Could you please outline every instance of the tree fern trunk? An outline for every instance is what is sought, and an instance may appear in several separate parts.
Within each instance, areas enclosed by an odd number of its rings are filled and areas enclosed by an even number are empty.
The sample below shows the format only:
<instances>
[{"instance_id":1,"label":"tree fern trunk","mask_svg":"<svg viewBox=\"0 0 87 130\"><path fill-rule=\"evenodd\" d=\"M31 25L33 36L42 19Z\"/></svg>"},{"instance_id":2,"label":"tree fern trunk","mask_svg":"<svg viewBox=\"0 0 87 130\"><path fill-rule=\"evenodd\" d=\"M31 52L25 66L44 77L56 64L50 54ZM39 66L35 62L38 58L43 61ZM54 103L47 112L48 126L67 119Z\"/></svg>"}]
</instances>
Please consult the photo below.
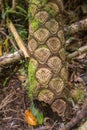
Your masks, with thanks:
<instances>
[{"instance_id":1,"label":"tree fern trunk","mask_svg":"<svg viewBox=\"0 0 87 130\"><path fill-rule=\"evenodd\" d=\"M65 41L63 31L62 19L63 20L61 16L62 12L62 1L58 0L34 0L30 0L29 4L29 8L28 12L29 16L29 41L28 45L30 53L30 57L28 73L29 73L29 97L35 99L36 97L39 101L43 101L46 103L50 104L52 109L58 113L60 115L62 115L65 111L66 107L66 103L64 99L64 88L66 87L68 74L67 75L66 62L65 50L64 45Z\"/></svg>"}]
</instances>

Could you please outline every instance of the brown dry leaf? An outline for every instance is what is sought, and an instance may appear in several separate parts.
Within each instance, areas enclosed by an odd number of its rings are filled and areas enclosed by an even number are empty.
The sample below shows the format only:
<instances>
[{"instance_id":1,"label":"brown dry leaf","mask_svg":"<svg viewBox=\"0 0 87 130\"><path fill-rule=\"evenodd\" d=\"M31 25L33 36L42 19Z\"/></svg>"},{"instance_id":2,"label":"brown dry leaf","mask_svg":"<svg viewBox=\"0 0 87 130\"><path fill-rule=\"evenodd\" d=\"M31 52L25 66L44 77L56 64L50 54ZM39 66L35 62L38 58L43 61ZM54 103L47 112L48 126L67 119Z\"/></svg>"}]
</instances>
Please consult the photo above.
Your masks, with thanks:
<instances>
[{"instance_id":1,"label":"brown dry leaf","mask_svg":"<svg viewBox=\"0 0 87 130\"><path fill-rule=\"evenodd\" d=\"M33 126L37 126L37 120L29 110L25 110L24 117L25 115L25 120L29 125Z\"/></svg>"}]
</instances>

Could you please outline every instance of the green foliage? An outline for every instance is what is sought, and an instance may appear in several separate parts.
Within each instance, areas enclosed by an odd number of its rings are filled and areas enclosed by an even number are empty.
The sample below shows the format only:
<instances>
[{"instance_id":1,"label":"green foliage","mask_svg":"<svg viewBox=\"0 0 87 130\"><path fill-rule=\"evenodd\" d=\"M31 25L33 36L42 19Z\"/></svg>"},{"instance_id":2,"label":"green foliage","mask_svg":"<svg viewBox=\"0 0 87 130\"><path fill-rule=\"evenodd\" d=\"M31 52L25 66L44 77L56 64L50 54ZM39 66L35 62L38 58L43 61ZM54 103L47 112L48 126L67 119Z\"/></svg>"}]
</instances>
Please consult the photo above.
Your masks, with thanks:
<instances>
[{"instance_id":1,"label":"green foliage","mask_svg":"<svg viewBox=\"0 0 87 130\"><path fill-rule=\"evenodd\" d=\"M15 26L19 34L24 41L26 41L28 38L28 30L21 26L20 28L19 26L15 24ZM14 37L12 33L10 31L9 34L10 38L14 39Z\"/></svg>"},{"instance_id":2,"label":"green foliage","mask_svg":"<svg viewBox=\"0 0 87 130\"><path fill-rule=\"evenodd\" d=\"M17 30L22 38L23 40L27 40L28 34L27 30L23 28L19 28L21 27L17 28Z\"/></svg>"},{"instance_id":3,"label":"green foliage","mask_svg":"<svg viewBox=\"0 0 87 130\"><path fill-rule=\"evenodd\" d=\"M1 17L3 19L5 19L6 15L6 12L2 12Z\"/></svg>"},{"instance_id":4,"label":"green foliage","mask_svg":"<svg viewBox=\"0 0 87 130\"><path fill-rule=\"evenodd\" d=\"M9 7L5 10L7 11L2 12L1 16L3 20L4 19L5 19L8 14L19 14L19 13L12 9L10 9Z\"/></svg>"},{"instance_id":5,"label":"green foliage","mask_svg":"<svg viewBox=\"0 0 87 130\"><path fill-rule=\"evenodd\" d=\"M6 3L5 7L5 11L2 12L1 17L3 19L5 19L7 14L7 11L11 9L10 8Z\"/></svg>"},{"instance_id":6,"label":"green foliage","mask_svg":"<svg viewBox=\"0 0 87 130\"><path fill-rule=\"evenodd\" d=\"M4 88L7 84L10 78L11 77L7 77L4 79L3 86Z\"/></svg>"},{"instance_id":7,"label":"green foliage","mask_svg":"<svg viewBox=\"0 0 87 130\"><path fill-rule=\"evenodd\" d=\"M41 125L42 124L44 119L43 114L42 112L39 112L39 110L35 108L35 106L33 102L30 108L30 109L35 117L36 117L39 125Z\"/></svg>"},{"instance_id":8,"label":"green foliage","mask_svg":"<svg viewBox=\"0 0 87 130\"><path fill-rule=\"evenodd\" d=\"M4 13L3 11L1 15L2 19L5 19L8 14L13 14L20 15L26 17L27 17L27 11L26 13L25 9L22 9L24 8L20 6L16 6L16 10L15 10L11 8L10 8L8 4L5 5L5 9Z\"/></svg>"},{"instance_id":9,"label":"green foliage","mask_svg":"<svg viewBox=\"0 0 87 130\"><path fill-rule=\"evenodd\" d=\"M27 13L27 11L20 6L16 6L16 9L20 12L26 15Z\"/></svg>"}]
</instances>

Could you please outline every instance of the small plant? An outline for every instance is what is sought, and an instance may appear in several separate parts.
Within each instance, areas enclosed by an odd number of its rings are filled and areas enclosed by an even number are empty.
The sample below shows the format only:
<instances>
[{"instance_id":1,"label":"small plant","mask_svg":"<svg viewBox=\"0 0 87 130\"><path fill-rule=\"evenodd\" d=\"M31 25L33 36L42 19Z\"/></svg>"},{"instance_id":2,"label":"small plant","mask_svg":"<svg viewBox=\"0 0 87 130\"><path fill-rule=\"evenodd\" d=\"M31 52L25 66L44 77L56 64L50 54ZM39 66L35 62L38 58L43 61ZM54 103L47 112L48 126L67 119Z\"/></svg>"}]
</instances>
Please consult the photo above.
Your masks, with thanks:
<instances>
[{"instance_id":1,"label":"small plant","mask_svg":"<svg viewBox=\"0 0 87 130\"><path fill-rule=\"evenodd\" d=\"M8 14L13 14L20 15L26 17L27 17L27 12L20 6L16 6L16 10L15 10L11 8L10 9L10 5L9 7L7 3L5 6L5 11L3 11L1 15L2 19L5 19Z\"/></svg>"},{"instance_id":2,"label":"small plant","mask_svg":"<svg viewBox=\"0 0 87 130\"><path fill-rule=\"evenodd\" d=\"M35 117L36 117L38 123L40 126L43 122L44 116L43 118L43 113L41 112L39 112L39 110L35 108L35 106L33 102L30 108L30 109Z\"/></svg>"}]
</instances>

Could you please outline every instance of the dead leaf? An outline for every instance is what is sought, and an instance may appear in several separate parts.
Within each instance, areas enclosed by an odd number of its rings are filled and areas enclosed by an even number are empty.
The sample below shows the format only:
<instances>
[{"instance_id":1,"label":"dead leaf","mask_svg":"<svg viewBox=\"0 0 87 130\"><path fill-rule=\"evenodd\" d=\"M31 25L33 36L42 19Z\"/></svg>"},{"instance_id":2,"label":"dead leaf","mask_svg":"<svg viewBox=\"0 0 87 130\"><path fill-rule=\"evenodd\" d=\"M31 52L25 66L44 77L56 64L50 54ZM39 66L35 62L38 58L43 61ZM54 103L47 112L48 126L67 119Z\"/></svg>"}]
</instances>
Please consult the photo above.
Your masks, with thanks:
<instances>
[{"instance_id":1,"label":"dead leaf","mask_svg":"<svg viewBox=\"0 0 87 130\"><path fill-rule=\"evenodd\" d=\"M25 110L24 117L25 115L25 120L29 125L33 126L37 126L37 120L29 110Z\"/></svg>"}]
</instances>

